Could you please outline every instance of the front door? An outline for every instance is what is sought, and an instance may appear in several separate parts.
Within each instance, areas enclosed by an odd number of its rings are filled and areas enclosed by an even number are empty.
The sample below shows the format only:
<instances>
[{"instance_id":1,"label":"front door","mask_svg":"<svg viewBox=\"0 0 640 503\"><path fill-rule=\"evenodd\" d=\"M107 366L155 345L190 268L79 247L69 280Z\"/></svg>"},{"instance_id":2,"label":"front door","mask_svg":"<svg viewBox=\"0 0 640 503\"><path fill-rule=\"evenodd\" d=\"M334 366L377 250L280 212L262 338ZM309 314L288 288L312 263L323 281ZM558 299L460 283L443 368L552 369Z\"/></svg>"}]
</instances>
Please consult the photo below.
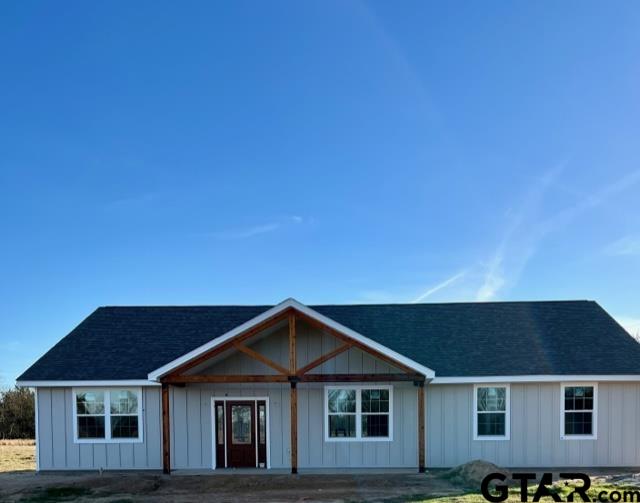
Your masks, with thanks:
<instances>
[{"instance_id":1,"label":"front door","mask_svg":"<svg viewBox=\"0 0 640 503\"><path fill-rule=\"evenodd\" d=\"M256 429L255 420L255 401L226 401L227 447L227 467L256 467L256 442L255 433Z\"/></svg>"}]
</instances>

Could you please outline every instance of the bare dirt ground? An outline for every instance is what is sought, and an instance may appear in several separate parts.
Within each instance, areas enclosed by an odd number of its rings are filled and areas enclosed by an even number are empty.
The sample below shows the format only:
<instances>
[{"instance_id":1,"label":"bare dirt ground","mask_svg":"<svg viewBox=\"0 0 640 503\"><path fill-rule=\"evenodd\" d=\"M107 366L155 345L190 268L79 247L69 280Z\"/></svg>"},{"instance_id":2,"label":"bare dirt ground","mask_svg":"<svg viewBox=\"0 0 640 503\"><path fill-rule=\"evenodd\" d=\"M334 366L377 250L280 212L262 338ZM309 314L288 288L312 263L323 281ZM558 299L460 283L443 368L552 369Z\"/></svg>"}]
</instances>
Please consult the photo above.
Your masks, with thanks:
<instances>
[{"instance_id":1,"label":"bare dirt ground","mask_svg":"<svg viewBox=\"0 0 640 503\"><path fill-rule=\"evenodd\" d=\"M146 501L161 502L200 502L205 501L228 502L256 501L267 502L340 502L376 501L383 502L418 501L428 497L459 494L460 490L448 481L432 474L334 475L242 475L238 474L222 475L175 475L167 476L154 472L121 472L35 473L35 449L33 441L0 441L0 502L52 502L57 501L125 503Z\"/></svg>"},{"instance_id":2,"label":"bare dirt ground","mask_svg":"<svg viewBox=\"0 0 640 503\"><path fill-rule=\"evenodd\" d=\"M0 473L0 502L11 502L87 501L117 503L146 501L163 502L200 502L205 501L228 502L258 501L263 502L348 502L371 501L386 502L419 501L429 497L459 494L460 490L444 479L430 474L354 475L177 475L169 476L139 472L91 474L39 474L24 472Z\"/></svg>"}]
</instances>

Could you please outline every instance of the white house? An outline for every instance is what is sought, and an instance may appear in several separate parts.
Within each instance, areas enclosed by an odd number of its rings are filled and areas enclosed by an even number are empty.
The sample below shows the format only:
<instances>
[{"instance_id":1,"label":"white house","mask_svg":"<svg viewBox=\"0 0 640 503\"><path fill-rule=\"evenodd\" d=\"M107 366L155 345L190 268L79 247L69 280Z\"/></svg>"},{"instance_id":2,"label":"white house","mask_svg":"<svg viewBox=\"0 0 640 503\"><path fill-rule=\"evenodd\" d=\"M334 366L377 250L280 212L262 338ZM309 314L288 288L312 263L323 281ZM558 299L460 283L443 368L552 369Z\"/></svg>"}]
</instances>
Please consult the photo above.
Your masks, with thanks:
<instances>
[{"instance_id":1,"label":"white house","mask_svg":"<svg viewBox=\"0 0 640 503\"><path fill-rule=\"evenodd\" d=\"M567 467L640 466L640 346L597 303L590 301L306 306L290 298L275 306L100 307L18 378L19 385L36 388L37 469L42 470L123 469L212 470L243 467L297 470L352 468L404 468L447 467L480 458L508 467Z\"/></svg>"}]
</instances>

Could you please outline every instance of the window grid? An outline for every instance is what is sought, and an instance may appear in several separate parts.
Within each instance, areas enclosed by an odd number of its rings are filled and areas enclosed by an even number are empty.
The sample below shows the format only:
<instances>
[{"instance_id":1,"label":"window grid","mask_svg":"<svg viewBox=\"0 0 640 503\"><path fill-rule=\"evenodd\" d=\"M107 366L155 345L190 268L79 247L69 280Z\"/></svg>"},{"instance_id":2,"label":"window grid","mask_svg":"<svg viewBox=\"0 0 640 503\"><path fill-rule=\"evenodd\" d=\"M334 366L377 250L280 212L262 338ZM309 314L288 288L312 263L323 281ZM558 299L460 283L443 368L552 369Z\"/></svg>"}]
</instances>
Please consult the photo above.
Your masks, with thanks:
<instances>
[{"instance_id":1,"label":"window grid","mask_svg":"<svg viewBox=\"0 0 640 503\"><path fill-rule=\"evenodd\" d=\"M344 386L335 386L325 387L325 441L393 441L392 405L393 391L392 386L386 385L365 385L353 386L346 385ZM388 412L370 413L362 413L362 391L383 390L388 391ZM356 401L355 412L330 412L329 403L329 399L330 391L342 390L355 391L355 397ZM330 437L330 416L335 416L338 415L352 416L355 422L355 436L335 437ZM388 418L388 436L367 436L362 434L362 424L364 416L384 416Z\"/></svg>"},{"instance_id":2,"label":"window grid","mask_svg":"<svg viewBox=\"0 0 640 503\"><path fill-rule=\"evenodd\" d=\"M597 439L597 383L576 383L574 384L563 384L561 388L561 439Z\"/></svg>"},{"instance_id":3,"label":"window grid","mask_svg":"<svg viewBox=\"0 0 640 503\"><path fill-rule=\"evenodd\" d=\"M72 396L74 439L74 443L137 443L143 441L142 422L142 388L86 388L78 389L74 388L72 391ZM134 414L117 414L112 412L111 395L123 391L127 391L133 394L137 400L137 412ZM84 393L103 393L103 414L94 414L78 413L78 396ZM103 435L99 437L81 437L79 429L79 420L91 417L99 417L104 418L103 429ZM114 425L120 434L131 432L132 428L136 430L136 436L118 436L112 434L112 418L136 418L136 425L132 424L131 419L124 421L120 419L113 421Z\"/></svg>"},{"instance_id":4,"label":"window grid","mask_svg":"<svg viewBox=\"0 0 640 503\"><path fill-rule=\"evenodd\" d=\"M341 420L345 434L341 436L329 436L333 439L350 439L357 438L358 434L357 429L357 412L359 409L359 395L358 390L346 387L344 388L334 388L327 390L328 414L328 426L329 432L334 428L338 428L338 425L334 426L332 422ZM353 394L353 398L348 397L344 398L339 396L340 391L345 391L349 395ZM335 411L331 411L331 402L335 397ZM349 410L352 402L353 404L353 411ZM331 397L335 392L338 396Z\"/></svg>"},{"instance_id":5,"label":"window grid","mask_svg":"<svg viewBox=\"0 0 640 503\"><path fill-rule=\"evenodd\" d=\"M509 440L510 436L510 387L508 384L482 385L475 384L473 392L474 412L473 436L474 440ZM485 410L481 410L481 402L479 398L480 391L486 389L504 389L504 400L491 396L486 397L485 404ZM490 431L486 434L479 434L480 425Z\"/></svg>"},{"instance_id":6,"label":"window grid","mask_svg":"<svg viewBox=\"0 0 640 503\"><path fill-rule=\"evenodd\" d=\"M78 400L78 396L81 394L93 393L97 395L102 395L101 401L96 400L93 404L98 404L98 409L101 403L102 412L96 411L91 412L89 406L85 405L83 412L77 412L77 422L80 423L84 423L86 429L90 431L89 435L80 437L81 432L78 431L79 438L88 439L103 439L105 435L105 420L106 412L104 392L98 391L86 391L77 395L74 402L74 406L77 411L79 407Z\"/></svg>"}]
</instances>

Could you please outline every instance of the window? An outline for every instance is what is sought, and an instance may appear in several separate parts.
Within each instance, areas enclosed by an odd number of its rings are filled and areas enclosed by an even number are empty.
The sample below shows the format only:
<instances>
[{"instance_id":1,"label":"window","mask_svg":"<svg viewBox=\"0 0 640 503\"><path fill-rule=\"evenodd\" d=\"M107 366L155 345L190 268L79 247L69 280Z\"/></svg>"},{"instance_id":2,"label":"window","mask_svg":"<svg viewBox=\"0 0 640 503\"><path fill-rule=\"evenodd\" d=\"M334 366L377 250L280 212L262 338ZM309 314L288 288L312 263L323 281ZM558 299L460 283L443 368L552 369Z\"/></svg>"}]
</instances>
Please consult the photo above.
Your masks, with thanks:
<instances>
[{"instance_id":1,"label":"window","mask_svg":"<svg viewBox=\"0 0 640 503\"><path fill-rule=\"evenodd\" d=\"M488 386L474 385L474 440L508 440L510 435L510 423L509 418L510 402L510 389L508 385Z\"/></svg>"},{"instance_id":2,"label":"window","mask_svg":"<svg viewBox=\"0 0 640 503\"><path fill-rule=\"evenodd\" d=\"M142 442L141 419L142 415L140 402L141 388L125 389L73 389L74 422L75 441L79 443L106 442Z\"/></svg>"},{"instance_id":3,"label":"window","mask_svg":"<svg viewBox=\"0 0 640 503\"><path fill-rule=\"evenodd\" d=\"M330 386L325 388L325 441L348 441L352 440L375 441L392 440L392 388L388 386Z\"/></svg>"},{"instance_id":4,"label":"window","mask_svg":"<svg viewBox=\"0 0 640 503\"><path fill-rule=\"evenodd\" d=\"M579 439L590 438L595 439L597 431L597 416L596 412L597 396L597 384L582 384L578 385L564 384L561 386L562 394L562 407L561 426L562 438L567 439Z\"/></svg>"}]
</instances>

